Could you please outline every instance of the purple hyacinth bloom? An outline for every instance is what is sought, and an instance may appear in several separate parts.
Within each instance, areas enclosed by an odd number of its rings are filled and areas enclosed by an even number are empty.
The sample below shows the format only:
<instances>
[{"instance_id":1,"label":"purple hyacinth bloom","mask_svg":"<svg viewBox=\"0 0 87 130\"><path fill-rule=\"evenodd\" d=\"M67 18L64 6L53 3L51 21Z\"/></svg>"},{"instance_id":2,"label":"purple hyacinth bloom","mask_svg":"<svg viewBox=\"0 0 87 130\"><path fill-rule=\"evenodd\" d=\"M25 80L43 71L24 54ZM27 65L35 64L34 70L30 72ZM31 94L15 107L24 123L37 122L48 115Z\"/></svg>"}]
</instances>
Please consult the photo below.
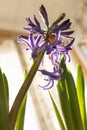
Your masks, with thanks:
<instances>
[{"instance_id":1,"label":"purple hyacinth bloom","mask_svg":"<svg viewBox=\"0 0 87 130\"><path fill-rule=\"evenodd\" d=\"M74 38L70 35L72 35L74 31L70 30L70 29L72 22L68 19L62 22L65 16L65 13L62 13L57 19L57 20L52 23L51 26L49 24L48 15L44 6L42 4L39 9L39 12L43 21L45 24L46 28L45 30L41 28L41 25L39 21L36 16L35 14L34 17L34 21L33 21L29 18L30 17L26 18L28 26L28 27L23 28L28 31L29 35L27 36L20 36L19 35L18 40L26 44L26 50L31 50L31 56L33 60L36 60L40 52L44 50L46 55L50 57L48 58L52 61L50 62L53 68L53 71L51 72L44 69L37 71L40 71L43 75L48 76L48 79L43 79L48 83L44 86L40 86L44 89L48 89L53 87L54 83L55 80L59 80L61 77L63 73L62 67L61 69L60 67L60 63L63 58L65 60L63 61L65 64L68 56L68 61L70 61L69 51L72 49L72 46L74 42ZM60 70L62 71L59 71Z\"/></svg>"},{"instance_id":2,"label":"purple hyacinth bloom","mask_svg":"<svg viewBox=\"0 0 87 130\"><path fill-rule=\"evenodd\" d=\"M52 88L54 85L54 81L57 80L58 82L59 78L60 80L63 72L62 70L62 72L58 74L58 70L56 69L55 68L53 72L49 72L49 71L42 69L44 70L37 70L40 71L43 75L48 76L48 79L43 79L48 82L45 86L41 86L40 84L40 88L41 87L45 90Z\"/></svg>"},{"instance_id":3,"label":"purple hyacinth bloom","mask_svg":"<svg viewBox=\"0 0 87 130\"><path fill-rule=\"evenodd\" d=\"M33 59L34 61L38 56L38 55L40 52L41 51L45 48L47 41L42 41L43 39L43 35L41 34L37 37L35 38L33 33L31 32L27 38L25 37L20 36L18 37L18 41L20 41L24 43L25 43L26 47L27 45L26 50L31 50L32 51L31 56Z\"/></svg>"}]
</instances>

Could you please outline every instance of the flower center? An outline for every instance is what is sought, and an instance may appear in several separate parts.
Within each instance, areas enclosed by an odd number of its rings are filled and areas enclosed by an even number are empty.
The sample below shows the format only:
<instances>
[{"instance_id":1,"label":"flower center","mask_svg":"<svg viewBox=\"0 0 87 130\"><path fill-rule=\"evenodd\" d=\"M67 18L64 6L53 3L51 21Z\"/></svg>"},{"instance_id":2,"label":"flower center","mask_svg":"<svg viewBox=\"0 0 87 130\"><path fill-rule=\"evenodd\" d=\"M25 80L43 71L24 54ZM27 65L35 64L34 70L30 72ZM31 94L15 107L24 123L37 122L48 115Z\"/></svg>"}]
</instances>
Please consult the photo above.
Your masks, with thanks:
<instances>
[{"instance_id":1,"label":"flower center","mask_svg":"<svg viewBox=\"0 0 87 130\"><path fill-rule=\"evenodd\" d=\"M48 39L51 44L53 42L55 38L55 34L51 34L49 37L49 39Z\"/></svg>"}]
</instances>

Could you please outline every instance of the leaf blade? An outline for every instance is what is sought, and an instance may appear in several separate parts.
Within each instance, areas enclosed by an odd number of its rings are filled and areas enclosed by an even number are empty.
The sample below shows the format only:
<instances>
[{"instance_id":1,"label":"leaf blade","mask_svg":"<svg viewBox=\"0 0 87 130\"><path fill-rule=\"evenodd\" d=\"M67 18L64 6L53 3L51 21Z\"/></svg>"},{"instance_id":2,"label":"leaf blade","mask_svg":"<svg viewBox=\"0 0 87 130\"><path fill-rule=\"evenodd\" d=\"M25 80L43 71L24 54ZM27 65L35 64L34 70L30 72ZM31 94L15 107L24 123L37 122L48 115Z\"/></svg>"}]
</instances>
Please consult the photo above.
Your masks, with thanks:
<instances>
[{"instance_id":1,"label":"leaf blade","mask_svg":"<svg viewBox=\"0 0 87 130\"><path fill-rule=\"evenodd\" d=\"M9 121L9 117L7 109L5 95L4 86L2 72L0 68L0 130L10 130Z\"/></svg>"},{"instance_id":2,"label":"leaf blade","mask_svg":"<svg viewBox=\"0 0 87 130\"><path fill-rule=\"evenodd\" d=\"M57 106L50 92L49 93L52 103L56 116L61 129L61 130L65 130L65 127L61 116Z\"/></svg>"},{"instance_id":3,"label":"leaf blade","mask_svg":"<svg viewBox=\"0 0 87 130\"><path fill-rule=\"evenodd\" d=\"M63 112L63 116L66 124L67 130L75 130L75 127L72 114L70 102L68 97L66 88L65 79L64 80L65 76L64 74L63 77L58 83L58 84L57 88L60 102L62 111Z\"/></svg>"},{"instance_id":4,"label":"leaf blade","mask_svg":"<svg viewBox=\"0 0 87 130\"><path fill-rule=\"evenodd\" d=\"M3 76L2 74L3 78L3 80L5 93L6 104L8 113L9 113L9 92L8 81L6 76L3 72Z\"/></svg>"},{"instance_id":5,"label":"leaf blade","mask_svg":"<svg viewBox=\"0 0 87 130\"><path fill-rule=\"evenodd\" d=\"M84 130L86 130L87 129L86 122L86 111L85 98L85 86L83 73L80 65L78 65L77 70L77 74L76 87L78 99L80 108L81 116L84 128Z\"/></svg>"},{"instance_id":6,"label":"leaf blade","mask_svg":"<svg viewBox=\"0 0 87 130\"><path fill-rule=\"evenodd\" d=\"M77 95L75 83L72 75L69 69L67 67L65 72L66 74L67 88L70 100L70 101L72 112L73 117L75 126L76 129L83 130L83 126L81 117L79 105Z\"/></svg>"}]
</instances>

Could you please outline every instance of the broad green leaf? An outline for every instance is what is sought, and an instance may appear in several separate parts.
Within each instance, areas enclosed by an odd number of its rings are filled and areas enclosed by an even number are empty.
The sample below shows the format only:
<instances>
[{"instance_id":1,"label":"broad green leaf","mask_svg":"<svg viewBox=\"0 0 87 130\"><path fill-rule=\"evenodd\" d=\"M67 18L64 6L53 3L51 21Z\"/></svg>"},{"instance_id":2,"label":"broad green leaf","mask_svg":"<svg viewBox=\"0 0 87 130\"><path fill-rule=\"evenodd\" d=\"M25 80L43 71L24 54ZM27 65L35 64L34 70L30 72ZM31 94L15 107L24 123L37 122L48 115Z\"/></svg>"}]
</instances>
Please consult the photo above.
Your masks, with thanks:
<instances>
[{"instance_id":1,"label":"broad green leaf","mask_svg":"<svg viewBox=\"0 0 87 130\"><path fill-rule=\"evenodd\" d=\"M71 73L68 69L67 67L65 73L66 79L66 83L69 96L71 107L73 116L76 129L81 130L83 130L83 126L81 116L79 105L77 94L76 89L75 83L73 77Z\"/></svg>"},{"instance_id":2,"label":"broad green leaf","mask_svg":"<svg viewBox=\"0 0 87 130\"><path fill-rule=\"evenodd\" d=\"M57 119L60 126L61 130L65 130L65 128L61 115L55 102L50 92L49 93L53 106Z\"/></svg>"},{"instance_id":3,"label":"broad green leaf","mask_svg":"<svg viewBox=\"0 0 87 130\"><path fill-rule=\"evenodd\" d=\"M80 108L81 116L84 128L84 130L87 130L86 121L86 111L85 98L85 89L84 78L82 70L80 65L78 65L77 70L77 75L76 86L78 98Z\"/></svg>"},{"instance_id":4,"label":"broad green leaf","mask_svg":"<svg viewBox=\"0 0 87 130\"><path fill-rule=\"evenodd\" d=\"M24 123L25 111L27 98L27 94L26 94L23 100L19 109L18 116L17 114L16 126L16 130L23 130L24 128ZM26 79L27 75L27 71L25 69L24 74L24 79Z\"/></svg>"},{"instance_id":5,"label":"broad green leaf","mask_svg":"<svg viewBox=\"0 0 87 130\"><path fill-rule=\"evenodd\" d=\"M3 72L3 80L5 93L6 104L8 113L9 113L9 91L8 82L5 74Z\"/></svg>"},{"instance_id":6,"label":"broad green leaf","mask_svg":"<svg viewBox=\"0 0 87 130\"><path fill-rule=\"evenodd\" d=\"M66 124L67 130L75 130L74 119L73 119L71 106L68 94L67 91L66 80L65 76L66 78L65 74L64 74L60 81L59 80L57 88L60 102L63 115L64 119Z\"/></svg>"},{"instance_id":7,"label":"broad green leaf","mask_svg":"<svg viewBox=\"0 0 87 130\"><path fill-rule=\"evenodd\" d=\"M68 68L67 69L66 65L63 66L64 71L63 75L60 81L59 82L59 87L60 85L62 89L60 90L64 90L64 95L67 91L68 100L69 98L71 108L72 114L73 119L75 128L77 130L78 129L79 130L83 130L82 120L81 117L79 105L78 100L76 89L75 83L72 75ZM65 90L63 89L66 88ZM63 98L65 98L64 96ZM61 97L62 99L62 96Z\"/></svg>"},{"instance_id":8,"label":"broad green leaf","mask_svg":"<svg viewBox=\"0 0 87 130\"><path fill-rule=\"evenodd\" d=\"M1 69L0 70L0 130L10 130L9 125L9 115L8 114L6 101L4 88L3 77L3 75Z\"/></svg>"}]
</instances>

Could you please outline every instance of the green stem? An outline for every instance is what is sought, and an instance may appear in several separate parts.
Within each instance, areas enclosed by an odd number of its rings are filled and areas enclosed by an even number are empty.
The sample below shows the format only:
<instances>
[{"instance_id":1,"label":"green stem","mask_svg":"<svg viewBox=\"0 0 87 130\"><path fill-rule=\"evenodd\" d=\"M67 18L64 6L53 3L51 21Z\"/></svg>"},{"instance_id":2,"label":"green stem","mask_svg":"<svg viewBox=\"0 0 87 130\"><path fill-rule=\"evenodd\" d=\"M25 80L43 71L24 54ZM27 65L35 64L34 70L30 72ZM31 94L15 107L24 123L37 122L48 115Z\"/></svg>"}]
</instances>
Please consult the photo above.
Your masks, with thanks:
<instances>
[{"instance_id":1,"label":"green stem","mask_svg":"<svg viewBox=\"0 0 87 130\"><path fill-rule=\"evenodd\" d=\"M38 60L35 60L28 74L26 79L20 89L17 96L16 97L15 101L14 101L13 105L9 114L10 122L10 129L13 130L14 130L17 116L20 106L25 95L30 86L35 75L41 62L42 58L44 54L44 51L42 51L39 55L37 59Z\"/></svg>"}]
</instances>

